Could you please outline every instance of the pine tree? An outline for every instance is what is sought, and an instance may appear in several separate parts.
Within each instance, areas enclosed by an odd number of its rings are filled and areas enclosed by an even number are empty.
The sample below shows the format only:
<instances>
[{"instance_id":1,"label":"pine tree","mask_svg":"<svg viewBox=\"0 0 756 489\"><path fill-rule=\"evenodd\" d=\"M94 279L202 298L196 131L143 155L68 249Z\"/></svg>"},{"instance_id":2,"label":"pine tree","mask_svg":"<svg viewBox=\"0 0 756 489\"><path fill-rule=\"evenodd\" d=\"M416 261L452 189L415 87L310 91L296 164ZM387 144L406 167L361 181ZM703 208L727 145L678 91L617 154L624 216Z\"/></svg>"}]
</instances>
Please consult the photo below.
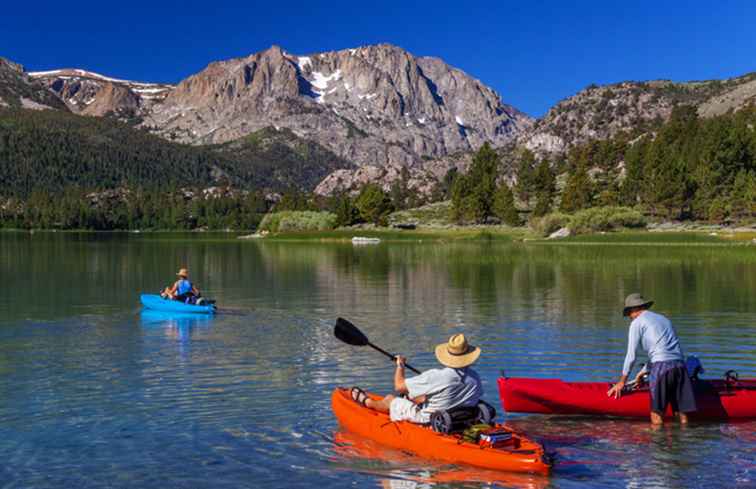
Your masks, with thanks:
<instances>
[{"instance_id":1,"label":"pine tree","mask_svg":"<svg viewBox=\"0 0 756 489\"><path fill-rule=\"evenodd\" d=\"M520 156L517 172L517 182L515 186L515 190L519 198L528 206L534 191L534 168L536 161L534 154L529 150L525 149Z\"/></svg>"},{"instance_id":2,"label":"pine tree","mask_svg":"<svg viewBox=\"0 0 756 489\"><path fill-rule=\"evenodd\" d=\"M467 208L472 190L471 179L466 175L456 175L450 189L452 205L452 218L458 223L464 223L469 217L470 212Z\"/></svg>"},{"instance_id":3,"label":"pine tree","mask_svg":"<svg viewBox=\"0 0 756 489\"><path fill-rule=\"evenodd\" d=\"M511 189L506 183L502 183L498 188L495 194L493 207L494 213L503 223L512 226L519 226L523 224L515 206L514 197Z\"/></svg>"},{"instance_id":4,"label":"pine tree","mask_svg":"<svg viewBox=\"0 0 756 489\"><path fill-rule=\"evenodd\" d=\"M471 167L467 175L457 177L452 187L452 201L454 218L459 222L468 221L479 223L485 222L492 214L493 203L499 167L499 156L486 142L474 155Z\"/></svg>"},{"instance_id":5,"label":"pine tree","mask_svg":"<svg viewBox=\"0 0 756 489\"><path fill-rule=\"evenodd\" d=\"M731 210L733 219L740 221L744 221L752 218L756 218L756 172L741 170L737 175L734 181L730 195Z\"/></svg>"},{"instance_id":6,"label":"pine tree","mask_svg":"<svg viewBox=\"0 0 756 489\"><path fill-rule=\"evenodd\" d=\"M624 156L625 160L625 174L619 188L619 199L622 204L628 206L634 206L638 204L640 191L643 185L644 163L644 159L648 144L648 140L643 138L627 149Z\"/></svg>"},{"instance_id":7,"label":"pine tree","mask_svg":"<svg viewBox=\"0 0 756 489\"><path fill-rule=\"evenodd\" d=\"M336 215L336 227L341 227L353 225L359 220L359 212L347 194L335 197L336 201L333 210Z\"/></svg>"},{"instance_id":8,"label":"pine tree","mask_svg":"<svg viewBox=\"0 0 756 489\"><path fill-rule=\"evenodd\" d=\"M584 166L580 165L575 171L570 174L564 189L560 205L560 210L564 212L574 212L578 210L590 207L593 199L593 184Z\"/></svg>"},{"instance_id":9,"label":"pine tree","mask_svg":"<svg viewBox=\"0 0 756 489\"><path fill-rule=\"evenodd\" d=\"M390 197L377 184L367 184L361 191L355 202L355 206L358 210L361 218L367 222L373 223L377 225L385 225L387 216L393 209Z\"/></svg>"},{"instance_id":10,"label":"pine tree","mask_svg":"<svg viewBox=\"0 0 756 489\"><path fill-rule=\"evenodd\" d=\"M544 158L537 166L533 176L533 189L537 195L543 193L547 194L548 196L552 197L556 189L556 179L554 173L548 160Z\"/></svg>"},{"instance_id":11,"label":"pine tree","mask_svg":"<svg viewBox=\"0 0 756 489\"><path fill-rule=\"evenodd\" d=\"M537 217L541 217L547 214L551 211L551 205L552 199L551 194L545 192L539 192L536 198L536 204L532 212L533 216Z\"/></svg>"}]
</instances>

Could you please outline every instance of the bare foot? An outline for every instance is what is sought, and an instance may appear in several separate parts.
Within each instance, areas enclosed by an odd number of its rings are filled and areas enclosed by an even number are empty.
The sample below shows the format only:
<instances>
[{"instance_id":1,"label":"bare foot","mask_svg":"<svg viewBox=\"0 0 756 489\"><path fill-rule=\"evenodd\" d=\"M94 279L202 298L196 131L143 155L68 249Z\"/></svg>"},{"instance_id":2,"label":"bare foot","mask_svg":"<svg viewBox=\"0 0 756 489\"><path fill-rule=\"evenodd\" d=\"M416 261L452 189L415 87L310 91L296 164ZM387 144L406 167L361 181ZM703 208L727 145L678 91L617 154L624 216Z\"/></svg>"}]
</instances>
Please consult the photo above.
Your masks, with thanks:
<instances>
[{"instance_id":1,"label":"bare foot","mask_svg":"<svg viewBox=\"0 0 756 489\"><path fill-rule=\"evenodd\" d=\"M652 425L659 426L663 425L663 416L655 412L651 412L650 414L650 418Z\"/></svg>"}]
</instances>

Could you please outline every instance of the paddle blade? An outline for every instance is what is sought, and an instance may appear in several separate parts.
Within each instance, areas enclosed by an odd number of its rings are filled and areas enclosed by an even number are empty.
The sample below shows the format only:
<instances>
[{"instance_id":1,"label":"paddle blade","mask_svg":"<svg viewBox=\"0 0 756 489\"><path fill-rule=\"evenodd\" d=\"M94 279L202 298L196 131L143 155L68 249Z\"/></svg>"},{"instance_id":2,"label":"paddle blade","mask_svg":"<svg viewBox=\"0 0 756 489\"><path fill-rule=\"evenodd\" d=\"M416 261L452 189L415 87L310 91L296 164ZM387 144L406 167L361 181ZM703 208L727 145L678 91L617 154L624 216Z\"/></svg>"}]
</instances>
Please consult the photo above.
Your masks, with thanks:
<instances>
[{"instance_id":1,"label":"paddle blade","mask_svg":"<svg viewBox=\"0 0 756 489\"><path fill-rule=\"evenodd\" d=\"M338 318L334 327L334 335L340 340L348 344L356 346L365 346L369 344L369 340L357 327L347 320L342 318Z\"/></svg>"}]
</instances>

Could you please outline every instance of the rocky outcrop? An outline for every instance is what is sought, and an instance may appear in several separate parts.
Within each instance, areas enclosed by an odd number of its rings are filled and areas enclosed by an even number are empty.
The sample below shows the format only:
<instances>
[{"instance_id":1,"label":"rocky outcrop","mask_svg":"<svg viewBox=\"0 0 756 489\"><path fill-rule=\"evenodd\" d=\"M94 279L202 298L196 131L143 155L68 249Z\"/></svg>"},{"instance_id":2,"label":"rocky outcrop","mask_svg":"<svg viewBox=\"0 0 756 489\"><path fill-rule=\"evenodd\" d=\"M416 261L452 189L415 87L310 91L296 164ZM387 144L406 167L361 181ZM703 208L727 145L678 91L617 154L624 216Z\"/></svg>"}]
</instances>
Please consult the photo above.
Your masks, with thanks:
<instances>
[{"instance_id":1,"label":"rocky outcrop","mask_svg":"<svg viewBox=\"0 0 756 489\"><path fill-rule=\"evenodd\" d=\"M692 105L697 107L700 116L707 117L719 115L731 110L737 110L756 100L756 74L752 74L724 80L678 83L665 80L642 82L625 82L603 86L592 85L573 96L561 101L519 137L519 143L540 154L564 152L571 145L581 144L591 140L611 138L619 133L634 130L640 130L667 119L676 105Z\"/></svg>"},{"instance_id":2,"label":"rocky outcrop","mask_svg":"<svg viewBox=\"0 0 756 489\"><path fill-rule=\"evenodd\" d=\"M111 116L130 121L138 120L151 110L155 104L162 102L174 87L170 85L146 83L115 79L92 72L78 69L64 69L29 73L30 78L37 80L59 96L71 111L78 114L96 116Z\"/></svg>"},{"instance_id":3,"label":"rocky outcrop","mask_svg":"<svg viewBox=\"0 0 756 489\"><path fill-rule=\"evenodd\" d=\"M0 107L14 107L38 110L47 109L66 110L65 105L42 84L29 77L21 65L0 57Z\"/></svg>"}]
</instances>

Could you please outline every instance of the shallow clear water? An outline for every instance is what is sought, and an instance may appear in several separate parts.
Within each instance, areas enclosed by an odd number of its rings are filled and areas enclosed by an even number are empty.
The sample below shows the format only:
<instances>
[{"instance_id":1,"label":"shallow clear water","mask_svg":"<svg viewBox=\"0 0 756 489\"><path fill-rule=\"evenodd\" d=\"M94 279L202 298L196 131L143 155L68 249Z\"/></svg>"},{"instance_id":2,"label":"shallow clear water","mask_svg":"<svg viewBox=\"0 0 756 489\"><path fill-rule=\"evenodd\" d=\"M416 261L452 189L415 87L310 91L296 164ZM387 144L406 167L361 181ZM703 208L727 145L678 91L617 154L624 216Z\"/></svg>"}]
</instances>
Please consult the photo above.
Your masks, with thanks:
<instances>
[{"instance_id":1,"label":"shallow clear water","mask_svg":"<svg viewBox=\"0 0 756 489\"><path fill-rule=\"evenodd\" d=\"M407 487L500 485L510 487L756 487L756 422L695 424L684 430L674 424L657 431L638 421L510 415L508 421L543 442L558 460L551 478L492 473L464 467L443 466L386 449L339 431L330 409L330 393L335 386L359 385L382 393L391 388L392 364L377 353L341 344L331 336L335 317L344 316L362 328L374 343L407 356L419 368L434 367L433 346L460 329L484 349L479 366L489 401L499 406L495 382L501 368L512 376L560 377L572 380L610 380L617 376L624 355L627 325L619 313L623 296L637 288L657 301L656 309L672 317L687 353L697 353L712 378L733 367L744 377L756 377L756 247L697 246L591 246L460 243L396 243L357 247L347 244L250 242L205 235L45 234L0 234L0 488L105 487L231 488L254 487ZM186 264L196 283L226 311L210 319L141 313L137 293L158 291Z\"/></svg>"}]
</instances>

